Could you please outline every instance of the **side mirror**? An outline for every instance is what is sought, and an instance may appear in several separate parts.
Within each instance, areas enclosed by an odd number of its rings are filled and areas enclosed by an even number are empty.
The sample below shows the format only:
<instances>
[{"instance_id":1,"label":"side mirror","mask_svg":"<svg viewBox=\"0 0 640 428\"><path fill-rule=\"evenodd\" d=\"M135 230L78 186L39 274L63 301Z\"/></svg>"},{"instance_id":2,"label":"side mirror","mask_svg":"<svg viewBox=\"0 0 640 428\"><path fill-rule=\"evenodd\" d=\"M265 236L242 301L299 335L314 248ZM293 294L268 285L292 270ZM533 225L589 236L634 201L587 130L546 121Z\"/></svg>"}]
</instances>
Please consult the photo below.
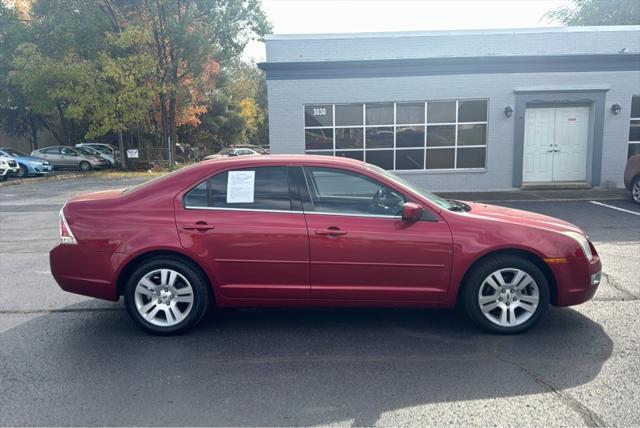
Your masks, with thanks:
<instances>
[{"instance_id":1,"label":"side mirror","mask_svg":"<svg viewBox=\"0 0 640 428\"><path fill-rule=\"evenodd\" d=\"M408 202L403 205L402 216L402 221L413 222L418 221L422 215L423 209L419 204Z\"/></svg>"}]
</instances>

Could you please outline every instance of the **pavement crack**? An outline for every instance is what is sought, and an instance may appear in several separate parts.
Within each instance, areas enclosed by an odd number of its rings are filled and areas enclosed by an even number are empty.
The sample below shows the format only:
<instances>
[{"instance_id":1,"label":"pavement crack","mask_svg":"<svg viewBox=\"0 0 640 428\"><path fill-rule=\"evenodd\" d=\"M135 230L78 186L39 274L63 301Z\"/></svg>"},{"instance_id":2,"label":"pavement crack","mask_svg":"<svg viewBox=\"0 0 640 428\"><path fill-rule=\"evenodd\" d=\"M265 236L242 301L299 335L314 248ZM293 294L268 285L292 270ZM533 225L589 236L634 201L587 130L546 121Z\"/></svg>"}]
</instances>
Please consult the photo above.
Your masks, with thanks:
<instances>
[{"instance_id":1,"label":"pavement crack","mask_svg":"<svg viewBox=\"0 0 640 428\"><path fill-rule=\"evenodd\" d=\"M603 271L602 274L607 281L607 283L617 290L630 297L632 298L629 300L639 300L640 296L636 295L636 294L620 284L607 273Z\"/></svg>"},{"instance_id":2,"label":"pavement crack","mask_svg":"<svg viewBox=\"0 0 640 428\"><path fill-rule=\"evenodd\" d=\"M527 368L505 358L490 352L488 352L489 357L516 368L532 379L536 383L544 388L556 397L566 406L578 414L586 425L590 427L603 427L608 426L604 420L594 411L576 399L556 388L537 374Z\"/></svg>"}]
</instances>

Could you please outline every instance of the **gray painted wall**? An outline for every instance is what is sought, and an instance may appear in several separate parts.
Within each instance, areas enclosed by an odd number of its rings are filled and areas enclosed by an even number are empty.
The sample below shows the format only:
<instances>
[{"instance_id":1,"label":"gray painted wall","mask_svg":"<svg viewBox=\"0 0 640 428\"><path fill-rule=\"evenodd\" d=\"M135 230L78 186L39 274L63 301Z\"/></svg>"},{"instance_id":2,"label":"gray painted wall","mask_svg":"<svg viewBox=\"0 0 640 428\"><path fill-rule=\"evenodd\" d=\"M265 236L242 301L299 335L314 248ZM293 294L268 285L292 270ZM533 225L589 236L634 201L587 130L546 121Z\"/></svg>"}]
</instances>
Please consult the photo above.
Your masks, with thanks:
<instances>
[{"instance_id":1,"label":"gray painted wall","mask_svg":"<svg viewBox=\"0 0 640 428\"><path fill-rule=\"evenodd\" d=\"M403 176L436 191L475 190L507 190L513 188L513 166L515 117L525 113L517 110L511 118L506 118L502 110L507 104L516 107L516 89L529 88L563 91L574 89L596 89L609 88L605 95L603 127L603 145L601 183L622 187L622 175L626 159L631 99L631 95L640 95L640 70L634 71L566 73L526 73L432 76L415 76L372 78L281 80L268 80L270 140L273 153L304 153L304 127L303 104L323 103L377 102L479 98L489 98L487 149L487 172L456 172L422 171L400 172ZM619 115L613 115L609 109L614 102L620 104L623 109Z\"/></svg>"},{"instance_id":2,"label":"gray painted wall","mask_svg":"<svg viewBox=\"0 0 640 428\"><path fill-rule=\"evenodd\" d=\"M623 48L625 53L640 53L640 26L611 26L609 27L573 27L499 30L442 31L422 32L343 34L306 35L270 35L266 37L267 62L312 61L326 61L378 59L496 56L525 55L563 55L619 53Z\"/></svg>"}]
</instances>

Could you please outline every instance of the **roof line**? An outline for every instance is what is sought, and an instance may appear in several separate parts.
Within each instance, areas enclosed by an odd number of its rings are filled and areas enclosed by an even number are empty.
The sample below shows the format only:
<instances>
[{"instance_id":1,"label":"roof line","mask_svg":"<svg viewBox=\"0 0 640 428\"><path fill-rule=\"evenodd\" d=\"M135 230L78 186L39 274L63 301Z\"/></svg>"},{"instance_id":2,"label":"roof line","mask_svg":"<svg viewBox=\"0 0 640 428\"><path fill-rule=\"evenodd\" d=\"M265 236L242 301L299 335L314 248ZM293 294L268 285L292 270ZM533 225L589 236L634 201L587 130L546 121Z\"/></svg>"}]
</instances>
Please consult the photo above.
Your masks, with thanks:
<instances>
[{"instance_id":1,"label":"roof line","mask_svg":"<svg viewBox=\"0 0 640 428\"><path fill-rule=\"evenodd\" d=\"M561 33L607 32L627 32L640 31L640 25L617 25L613 26L583 26L561 27L538 27L516 28L486 29L444 30L422 31L373 32L339 33L321 33L313 34L309 33L291 34L269 34L265 36L265 41L281 41L303 39L339 39L372 38L412 37L451 36L459 36L481 34L481 35L522 34Z\"/></svg>"}]
</instances>

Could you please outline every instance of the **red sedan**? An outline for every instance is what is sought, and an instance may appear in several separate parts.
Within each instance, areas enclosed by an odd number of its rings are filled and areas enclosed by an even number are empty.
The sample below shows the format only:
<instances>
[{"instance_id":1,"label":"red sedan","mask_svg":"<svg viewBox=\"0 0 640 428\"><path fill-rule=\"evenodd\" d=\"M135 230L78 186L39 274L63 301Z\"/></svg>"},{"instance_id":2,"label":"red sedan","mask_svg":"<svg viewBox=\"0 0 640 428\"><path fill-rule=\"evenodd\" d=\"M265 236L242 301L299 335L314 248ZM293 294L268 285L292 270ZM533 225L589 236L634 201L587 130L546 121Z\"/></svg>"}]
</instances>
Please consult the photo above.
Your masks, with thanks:
<instances>
[{"instance_id":1,"label":"red sedan","mask_svg":"<svg viewBox=\"0 0 640 428\"><path fill-rule=\"evenodd\" d=\"M129 315L140 325L156 333L176 333L194 326L210 307L305 306L430 307L452 308L460 304L469 316L483 328L500 333L517 333L530 328L541 319L549 305L565 306L583 303L593 296L600 282L601 263L595 248L580 228L561 220L524 211L476 203L444 200L375 166L348 159L319 156L266 156L230 158L199 163L133 188L87 194L69 201L60 212L60 243L50 253L51 270L58 284L66 291L114 301L123 295Z\"/></svg>"}]
</instances>

